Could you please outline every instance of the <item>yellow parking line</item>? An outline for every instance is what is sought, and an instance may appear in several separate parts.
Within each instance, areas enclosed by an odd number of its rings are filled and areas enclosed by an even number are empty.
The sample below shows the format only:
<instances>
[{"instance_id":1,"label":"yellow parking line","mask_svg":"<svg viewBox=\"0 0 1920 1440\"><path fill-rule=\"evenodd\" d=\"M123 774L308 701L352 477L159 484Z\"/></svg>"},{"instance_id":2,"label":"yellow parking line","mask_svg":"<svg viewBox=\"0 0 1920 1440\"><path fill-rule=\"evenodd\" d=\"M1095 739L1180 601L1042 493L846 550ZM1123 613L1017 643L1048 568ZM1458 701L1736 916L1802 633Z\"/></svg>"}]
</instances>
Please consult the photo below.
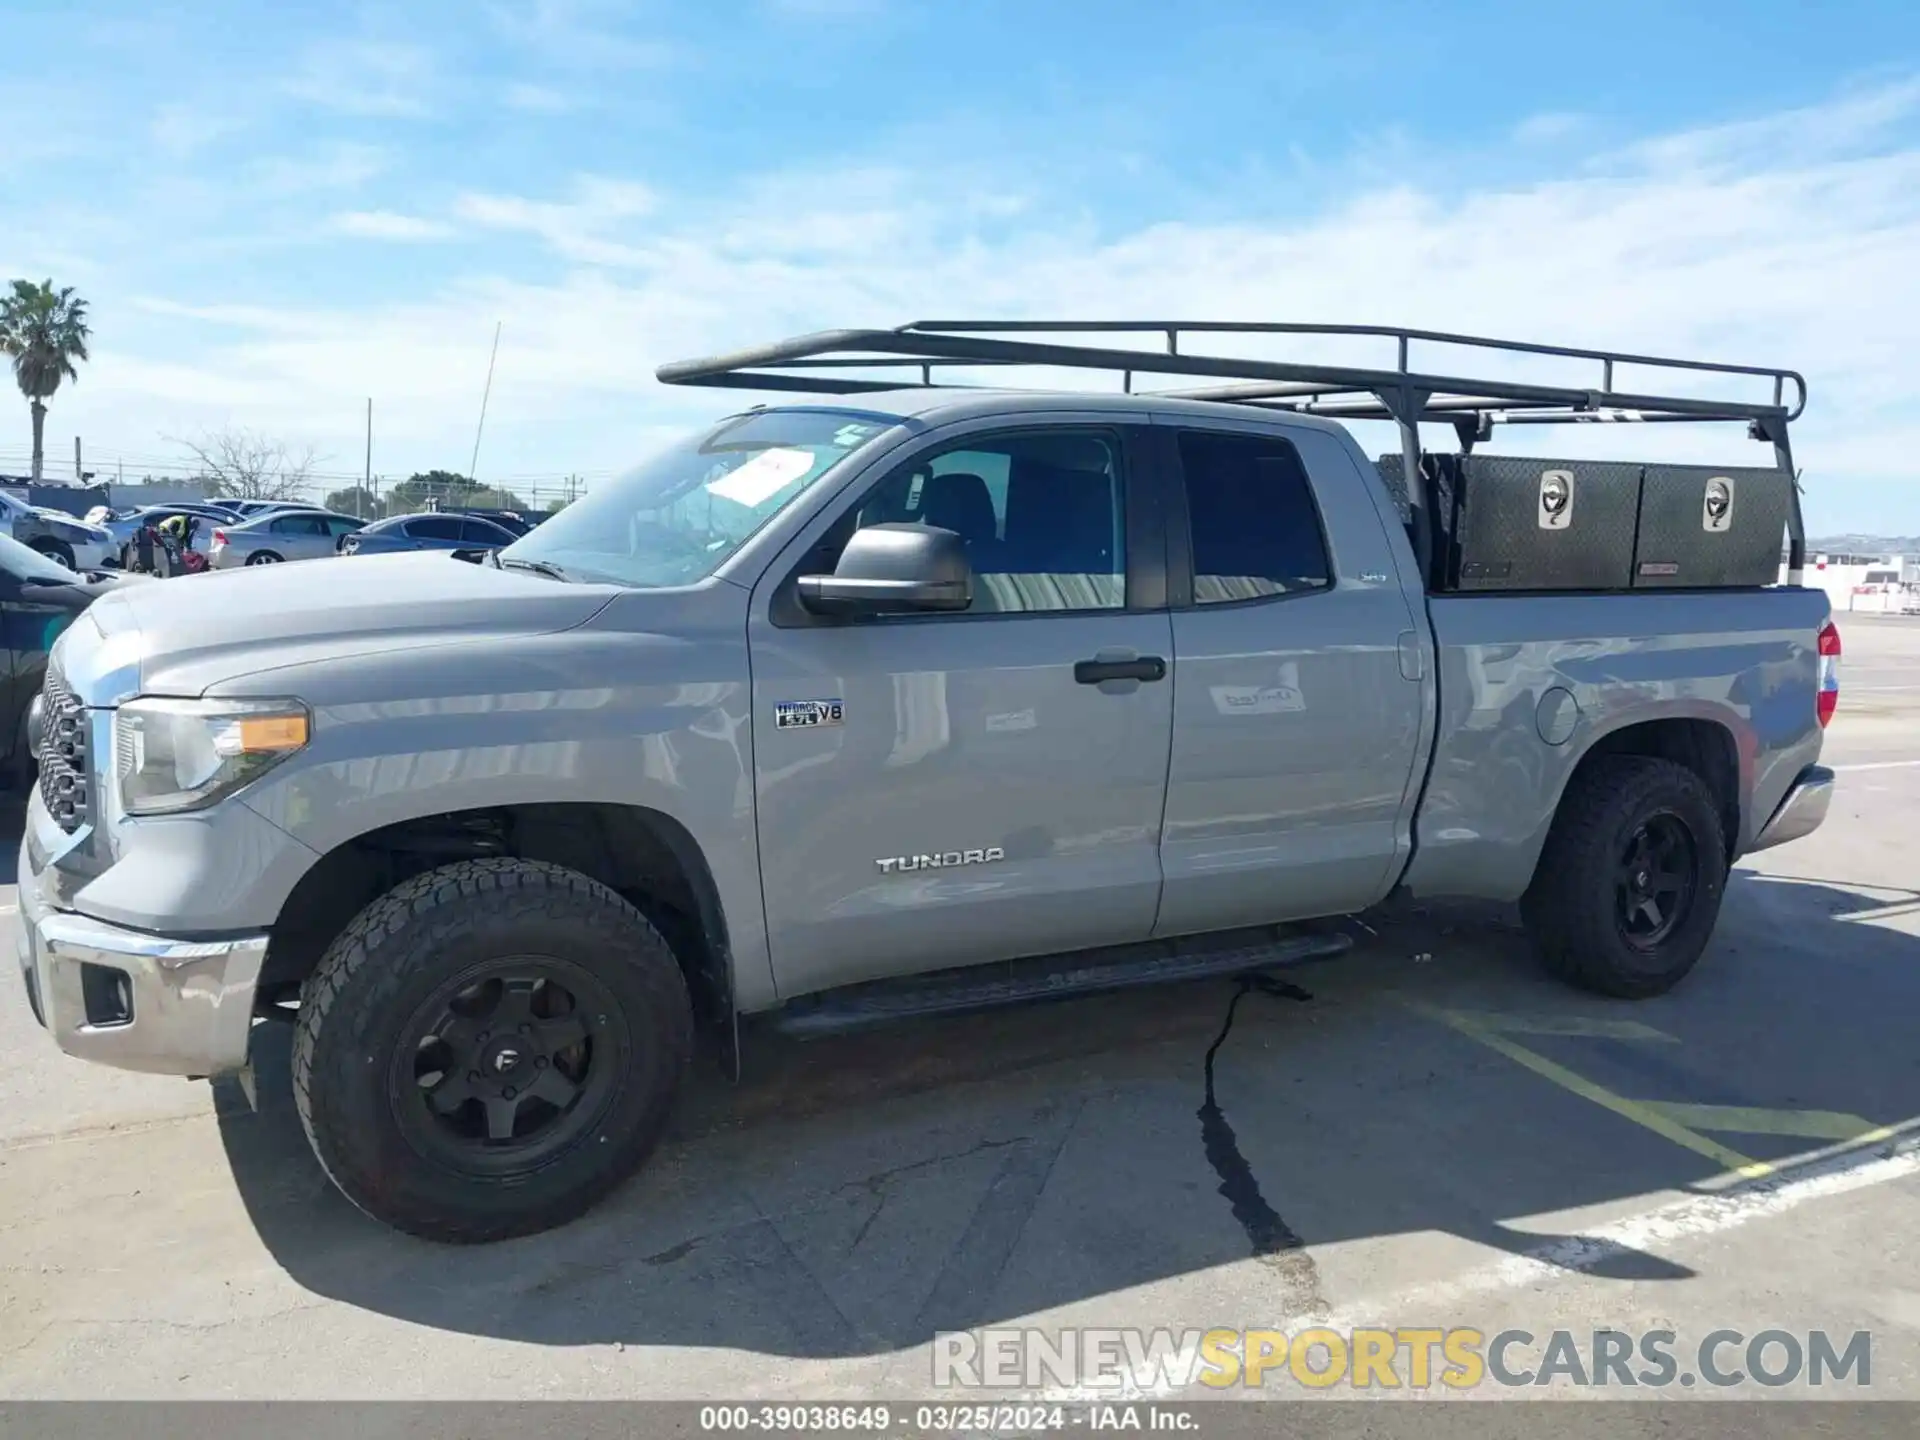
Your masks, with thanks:
<instances>
[{"instance_id":1,"label":"yellow parking line","mask_svg":"<svg viewBox=\"0 0 1920 1440\"><path fill-rule=\"evenodd\" d=\"M1606 1109L1720 1165L1742 1178L1758 1178L1774 1172L1775 1166L1751 1159L1668 1117L1657 1106L1624 1097L1507 1038L1468 1015L1410 1001L1411 1006L1580 1097Z\"/></svg>"},{"instance_id":2,"label":"yellow parking line","mask_svg":"<svg viewBox=\"0 0 1920 1440\"><path fill-rule=\"evenodd\" d=\"M1447 1008L1443 1013L1451 1022L1456 1021L1485 1030L1513 1034L1527 1034L1677 1044L1679 1038L1638 1021L1569 1015L1541 1014L1517 1014Z\"/></svg>"},{"instance_id":3,"label":"yellow parking line","mask_svg":"<svg viewBox=\"0 0 1920 1440\"><path fill-rule=\"evenodd\" d=\"M1679 1125L1697 1130L1843 1141L1859 1141L1866 1137L1887 1138L1893 1132L1861 1117L1841 1112L1647 1101L1639 1103Z\"/></svg>"}]
</instances>

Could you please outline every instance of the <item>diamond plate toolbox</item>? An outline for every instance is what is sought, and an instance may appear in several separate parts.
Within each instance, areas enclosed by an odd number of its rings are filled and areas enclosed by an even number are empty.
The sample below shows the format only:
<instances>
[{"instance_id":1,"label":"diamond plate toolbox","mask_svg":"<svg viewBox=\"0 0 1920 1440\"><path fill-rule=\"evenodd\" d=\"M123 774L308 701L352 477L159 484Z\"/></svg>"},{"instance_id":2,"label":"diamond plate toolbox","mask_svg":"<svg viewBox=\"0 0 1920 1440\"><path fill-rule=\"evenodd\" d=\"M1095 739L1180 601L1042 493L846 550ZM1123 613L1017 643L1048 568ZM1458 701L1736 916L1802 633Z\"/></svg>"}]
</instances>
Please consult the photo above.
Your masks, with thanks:
<instances>
[{"instance_id":1,"label":"diamond plate toolbox","mask_svg":"<svg viewBox=\"0 0 1920 1440\"><path fill-rule=\"evenodd\" d=\"M1791 475L1778 468L1659 465L1645 467L1631 584L1637 588L1707 588L1764 586L1777 582L1791 506Z\"/></svg>"},{"instance_id":2,"label":"diamond plate toolbox","mask_svg":"<svg viewBox=\"0 0 1920 1440\"><path fill-rule=\"evenodd\" d=\"M1452 530L1456 586L1460 591L1622 589L1631 583L1642 466L1625 463L1472 455L1462 458Z\"/></svg>"}]
</instances>

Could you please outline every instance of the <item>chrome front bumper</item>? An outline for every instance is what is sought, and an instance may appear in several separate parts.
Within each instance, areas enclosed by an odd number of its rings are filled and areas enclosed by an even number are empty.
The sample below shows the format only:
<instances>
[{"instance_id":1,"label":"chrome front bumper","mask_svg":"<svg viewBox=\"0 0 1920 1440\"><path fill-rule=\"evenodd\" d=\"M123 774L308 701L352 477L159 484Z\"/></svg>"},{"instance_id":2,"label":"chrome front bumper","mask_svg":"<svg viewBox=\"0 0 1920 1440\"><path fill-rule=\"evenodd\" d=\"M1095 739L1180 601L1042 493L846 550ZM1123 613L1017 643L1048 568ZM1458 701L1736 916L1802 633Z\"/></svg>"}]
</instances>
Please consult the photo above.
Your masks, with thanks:
<instances>
[{"instance_id":1,"label":"chrome front bumper","mask_svg":"<svg viewBox=\"0 0 1920 1440\"><path fill-rule=\"evenodd\" d=\"M84 916L45 908L23 844L19 878L19 956L30 1007L62 1050L82 1059L129 1070L190 1076L209 1076L239 1070L246 1064L256 988L268 942L264 934L210 941L181 941L116 926Z\"/></svg>"},{"instance_id":2,"label":"chrome front bumper","mask_svg":"<svg viewBox=\"0 0 1920 1440\"><path fill-rule=\"evenodd\" d=\"M1826 817L1831 802L1835 773L1827 767L1812 765L1802 771L1773 815L1754 840L1751 850L1764 849L1801 838L1818 828Z\"/></svg>"}]
</instances>

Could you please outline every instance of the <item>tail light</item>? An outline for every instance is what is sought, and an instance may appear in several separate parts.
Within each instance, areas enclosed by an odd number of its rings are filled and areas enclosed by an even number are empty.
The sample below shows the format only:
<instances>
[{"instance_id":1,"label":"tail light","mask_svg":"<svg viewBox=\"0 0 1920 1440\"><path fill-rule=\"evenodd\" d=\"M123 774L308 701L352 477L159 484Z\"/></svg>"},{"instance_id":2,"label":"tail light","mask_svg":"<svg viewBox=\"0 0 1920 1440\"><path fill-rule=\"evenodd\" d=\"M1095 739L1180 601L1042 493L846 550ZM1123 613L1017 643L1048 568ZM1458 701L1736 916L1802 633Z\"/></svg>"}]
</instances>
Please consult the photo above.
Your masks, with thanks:
<instances>
[{"instance_id":1,"label":"tail light","mask_svg":"<svg viewBox=\"0 0 1920 1440\"><path fill-rule=\"evenodd\" d=\"M1818 636L1819 678L1816 706L1818 723L1824 728L1829 724L1836 709L1839 691L1838 673L1842 650L1840 633L1830 620L1823 624Z\"/></svg>"},{"instance_id":2,"label":"tail light","mask_svg":"<svg viewBox=\"0 0 1920 1440\"><path fill-rule=\"evenodd\" d=\"M228 538L226 532L222 529L216 528L212 531L211 540L211 544L218 546L224 546L228 544Z\"/></svg>"}]
</instances>

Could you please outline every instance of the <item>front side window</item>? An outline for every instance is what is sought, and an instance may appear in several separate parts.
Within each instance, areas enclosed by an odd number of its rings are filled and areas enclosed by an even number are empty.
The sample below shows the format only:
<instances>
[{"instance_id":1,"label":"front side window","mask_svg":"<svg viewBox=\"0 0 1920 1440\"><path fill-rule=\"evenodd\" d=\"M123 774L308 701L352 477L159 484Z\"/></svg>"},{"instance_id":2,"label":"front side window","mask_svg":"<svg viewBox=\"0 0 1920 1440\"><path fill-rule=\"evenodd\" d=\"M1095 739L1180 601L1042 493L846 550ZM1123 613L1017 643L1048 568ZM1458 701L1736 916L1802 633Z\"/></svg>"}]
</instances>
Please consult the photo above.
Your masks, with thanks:
<instances>
[{"instance_id":1,"label":"front side window","mask_svg":"<svg viewBox=\"0 0 1920 1440\"><path fill-rule=\"evenodd\" d=\"M1187 430L1179 438L1191 537L1194 603L1223 603L1326 589L1331 585L1331 567L1306 473L1295 448L1283 439L1261 436Z\"/></svg>"},{"instance_id":2,"label":"front side window","mask_svg":"<svg viewBox=\"0 0 1920 1440\"><path fill-rule=\"evenodd\" d=\"M1121 609L1125 601L1124 513L1119 439L1108 431L1031 431L980 438L909 461L880 482L859 507L858 526L913 521L954 531L964 540L974 575L974 598L968 614Z\"/></svg>"},{"instance_id":3,"label":"front side window","mask_svg":"<svg viewBox=\"0 0 1920 1440\"><path fill-rule=\"evenodd\" d=\"M650 588L690 584L704 578L846 456L896 423L892 416L852 410L795 408L758 411L732 417L705 433L675 445L617 479L602 483L499 553L503 564L525 559L555 568L566 578Z\"/></svg>"}]
</instances>

